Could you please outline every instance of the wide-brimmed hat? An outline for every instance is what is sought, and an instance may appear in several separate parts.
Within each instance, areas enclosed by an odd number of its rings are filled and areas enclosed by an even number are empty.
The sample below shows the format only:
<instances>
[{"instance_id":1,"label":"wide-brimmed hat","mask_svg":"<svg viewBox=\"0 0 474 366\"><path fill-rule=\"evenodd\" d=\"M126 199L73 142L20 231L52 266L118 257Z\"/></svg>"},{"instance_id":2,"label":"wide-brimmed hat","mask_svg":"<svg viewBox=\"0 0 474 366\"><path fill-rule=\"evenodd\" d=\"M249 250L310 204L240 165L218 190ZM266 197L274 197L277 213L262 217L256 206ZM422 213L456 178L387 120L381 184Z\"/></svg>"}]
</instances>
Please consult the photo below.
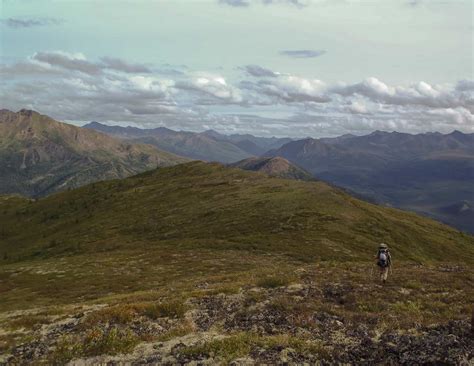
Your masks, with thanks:
<instances>
[{"instance_id":1,"label":"wide-brimmed hat","mask_svg":"<svg viewBox=\"0 0 474 366\"><path fill-rule=\"evenodd\" d=\"M379 248L388 248L388 245L384 243L380 243L379 246Z\"/></svg>"}]
</instances>

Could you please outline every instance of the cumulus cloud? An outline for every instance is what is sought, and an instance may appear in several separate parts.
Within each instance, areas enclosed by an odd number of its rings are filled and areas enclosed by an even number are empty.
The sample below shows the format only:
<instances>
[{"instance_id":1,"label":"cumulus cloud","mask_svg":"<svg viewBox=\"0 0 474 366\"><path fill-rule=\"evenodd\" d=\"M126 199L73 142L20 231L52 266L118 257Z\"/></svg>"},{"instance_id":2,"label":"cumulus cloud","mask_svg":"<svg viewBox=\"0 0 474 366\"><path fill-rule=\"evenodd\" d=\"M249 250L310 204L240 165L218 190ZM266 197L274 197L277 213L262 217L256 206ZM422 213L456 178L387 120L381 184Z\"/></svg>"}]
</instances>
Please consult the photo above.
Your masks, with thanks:
<instances>
[{"instance_id":1,"label":"cumulus cloud","mask_svg":"<svg viewBox=\"0 0 474 366\"><path fill-rule=\"evenodd\" d=\"M258 77L277 77L279 73L276 73L269 69L262 67L258 65L247 65L242 68L251 76Z\"/></svg>"},{"instance_id":2,"label":"cumulus cloud","mask_svg":"<svg viewBox=\"0 0 474 366\"><path fill-rule=\"evenodd\" d=\"M397 105L419 105L434 108L450 108L463 107L474 111L474 101L472 93L466 92L470 90L470 84L465 82L454 89L441 86L431 85L423 81L407 86L390 86L374 77L371 77L361 82L353 84L342 84L332 87L329 91L346 97L357 95L363 96L375 102Z\"/></svg>"},{"instance_id":3,"label":"cumulus cloud","mask_svg":"<svg viewBox=\"0 0 474 366\"><path fill-rule=\"evenodd\" d=\"M279 52L281 55L288 56L294 58L315 58L323 55L327 52L324 50L283 50Z\"/></svg>"},{"instance_id":4,"label":"cumulus cloud","mask_svg":"<svg viewBox=\"0 0 474 366\"><path fill-rule=\"evenodd\" d=\"M264 96L268 98L265 104L286 103L316 102L319 103L325 103L331 100L325 92L325 85L322 81L315 79L307 79L295 76L285 76L287 75L270 80L265 79L254 82L248 82L241 83L241 87L250 91L251 91L258 96Z\"/></svg>"},{"instance_id":5,"label":"cumulus cloud","mask_svg":"<svg viewBox=\"0 0 474 366\"><path fill-rule=\"evenodd\" d=\"M58 25L63 23L62 19L52 18L8 18L4 19L0 19L0 23L8 27L16 29L23 28L39 27L42 26Z\"/></svg>"},{"instance_id":6,"label":"cumulus cloud","mask_svg":"<svg viewBox=\"0 0 474 366\"><path fill-rule=\"evenodd\" d=\"M197 131L210 128L229 133L235 132L297 137L338 135L346 133L362 134L376 129L418 133L429 131L449 132L455 129L474 133L474 81L462 80L455 84L436 85L421 81L407 85L392 85L373 77L354 83L327 83L319 79L278 73L257 65L247 65L240 68L245 72L229 77L214 73L194 71L180 65L144 65L109 57L93 60L87 58L83 53L50 52L39 52L18 63L0 65L0 93L1 107L12 109L31 108L63 120L87 121L92 120L133 123L148 127L160 126ZM175 70L180 72L163 72L163 70Z\"/></svg>"},{"instance_id":7,"label":"cumulus cloud","mask_svg":"<svg viewBox=\"0 0 474 366\"><path fill-rule=\"evenodd\" d=\"M426 112L432 116L440 116L445 119L452 122L457 125L461 125L469 123L474 125L474 116L471 112L464 108L460 107L456 108L436 109Z\"/></svg>"},{"instance_id":8,"label":"cumulus cloud","mask_svg":"<svg viewBox=\"0 0 474 366\"><path fill-rule=\"evenodd\" d=\"M370 113L366 104L360 101L352 101L349 105L348 104L347 111L353 114L366 114Z\"/></svg>"},{"instance_id":9,"label":"cumulus cloud","mask_svg":"<svg viewBox=\"0 0 474 366\"><path fill-rule=\"evenodd\" d=\"M13 109L18 109L22 106L40 110L62 119L81 119L96 116L102 118L121 120L127 119L131 121L145 115L160 115L183 114L189 113L187 108L178 108L173 98L174 88L174 81L166 78L150 75L150 70L138 65L131 64L117 59L109 59L105 58L98 62L89 61L83 54L72 54L61 52L44 52L35 54L26 61L12 65L3 65L0 69L0 73L13 72L30 78L15 78L3 85L1 99L4 105Z\"/></svg>"},{"instance_id":10,"label":"cumulus cloud","mask_svg":"<svg viewBox=\"0 0 474 366\"><path fill-rule=\"evenodd\" d=\"M178 89L192 91L202 98L196 102L200 104L208 104L225 102L230 103L241 103L242 98L239 90L231 85L229 85L223 77L218 75L205 74L195 77L193 77L189 80L178 81L175 86ZM213 98L210 101L207 97Z\"/></svg>"}]
</instances>

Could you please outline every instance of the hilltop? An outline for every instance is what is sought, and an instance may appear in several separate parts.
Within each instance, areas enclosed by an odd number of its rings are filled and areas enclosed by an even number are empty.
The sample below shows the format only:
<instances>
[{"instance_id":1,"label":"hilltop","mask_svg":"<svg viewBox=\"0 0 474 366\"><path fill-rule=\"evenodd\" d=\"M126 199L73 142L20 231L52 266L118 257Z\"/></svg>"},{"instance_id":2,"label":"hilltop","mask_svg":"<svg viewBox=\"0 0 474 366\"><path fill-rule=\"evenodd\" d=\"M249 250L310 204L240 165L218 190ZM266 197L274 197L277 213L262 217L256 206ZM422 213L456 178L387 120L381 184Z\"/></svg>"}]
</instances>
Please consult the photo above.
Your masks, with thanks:
<instances>
[{"instance_id":1,"label":"hilltop","mask_svg":"<svg viewBox=\"0 0 474 366\"><path fill-rule=\"evenodd\" d=\"M162 166L167 166L186 161L187 160L167 152L161 151L149 145L123 142L98 132L81 128L56 121L49 117L30 110L21 110L17 113L6 110L0 110L0 193L17 193L29 196L41 196L67 189L74 188L99 180L122 178L150 169Z\"/></svg>"},{"instance_id":2,"label":"hilltop","mask_svg":"<svg viewBox=\"0 0 474 366\"><path fill-rule=\"evenodd\" d=\"M175 364L191 362L226 363L236 360L249 363L318 362L382 362L388 356L392 363L465 360L471 347L467 320L473 289L474 238L437 222L409 213L364 202L322 182L289 180L204 162L192 162L150 171L125 179L100 182L33 201L19 196L2 196L0 202L0 270L0 351L6 363L65 363L72 359L89 365L108 362L126 362ZM397 261L386 288L380 287L372 261L374 251L380 241L388 242Z\"/></svg>"},{"instance_id":3,"label":"hilltop","mask_svg":"<svg viewBox=\"0 0 474 366\"><path fill-rule=\"evenodd\" d=\"M312 180L314 179L310 173L292 164L286 159L279 157L265 157L259 158L255 157L253 158L249 158L229 165L230 166L246 170L261 172L275 177L300 180Z\"/></svg>"}]
</instances>

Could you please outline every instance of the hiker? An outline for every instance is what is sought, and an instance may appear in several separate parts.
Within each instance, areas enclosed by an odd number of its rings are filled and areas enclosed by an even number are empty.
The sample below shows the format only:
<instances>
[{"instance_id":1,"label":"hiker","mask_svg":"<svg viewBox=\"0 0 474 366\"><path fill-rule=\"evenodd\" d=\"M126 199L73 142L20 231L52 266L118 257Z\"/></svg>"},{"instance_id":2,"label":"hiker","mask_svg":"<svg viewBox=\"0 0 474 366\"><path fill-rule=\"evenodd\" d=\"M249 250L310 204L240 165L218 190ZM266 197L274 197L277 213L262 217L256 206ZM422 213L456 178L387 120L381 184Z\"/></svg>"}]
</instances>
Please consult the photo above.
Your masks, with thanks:
<instances>
[{"instance_id":1,"label":"hiker","mask_svg":"<svg viewBox=\"0 0 474 366\"><path fill-rule=\"evenodd\" d=\"M385 243L381 243L378 248L378 252L375 258L380 269L380 278L383 283L385 283L387 279L388 275L389 269L391 266L391 256L388 247Z\"/></svg>"}]
</instances>

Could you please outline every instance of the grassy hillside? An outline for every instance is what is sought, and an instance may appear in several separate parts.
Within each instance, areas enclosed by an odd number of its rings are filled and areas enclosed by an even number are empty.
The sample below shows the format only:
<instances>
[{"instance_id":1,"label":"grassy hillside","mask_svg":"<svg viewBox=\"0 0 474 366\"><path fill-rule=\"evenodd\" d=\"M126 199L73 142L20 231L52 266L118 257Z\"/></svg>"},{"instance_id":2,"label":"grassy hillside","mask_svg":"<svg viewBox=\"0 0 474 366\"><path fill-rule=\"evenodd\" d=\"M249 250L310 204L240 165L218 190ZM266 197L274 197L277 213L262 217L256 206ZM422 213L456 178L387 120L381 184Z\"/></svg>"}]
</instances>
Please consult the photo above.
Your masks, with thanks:
<instances>
[{"instance_id":1,"label":"grassy hillside","mask_svg":"<svg viewBox=\"0 0 474 366\"><path fill-rule=\"evenodd\" d=\"M148 172L127 179L96 183L76 190L54 195L34 202L18 198L3 198L0 208L0 221L6 225L2 226L0 251L13 260L89 253L119 249L169 247L219 249L237 249L286 254L295 258L353 260L368 258L380 240L389 243L397 253L399 259L419 261L442 261L457 260L469 263L474 262L474 242L472 236L464 235L442 224L402 211L376 206L356 199L322 182L303 182L271 178L261 174L226 168L220 165L194 162Z\"/></svg>"},{"instance_id":2,"label":"grassy hillside","mask_svg":"<svg viewBox=\"0 0 474 366\"><path fill-rule=\"evenodd\" d=\"M100 180L121 178L161 166L168 166L188 160L166 152L161 151L149 145L142 144L126 143L95 131L84 129L57 121L33 111L23 110L16 113L6 110L0 110L0 193L18 193L30 196L41 196L54 192L77 187Z\"/></svg>"},{"instance_id":3,"label":"grassy hillside","mask_svg":"<svg viewBox=\"0 0 474 366\"><path fill-rule=\"evenodd\" d=\"M266 175L197 161L147 172L127 179L101 182L34 201L17 196L3 196L0 201L0 335L0 362L61 364L80 359L88 364L122 362L182 364L193 361L224 364L242 357L257 363L309 362L382 363L389 357L392 363L461 362L469 350L467 320L472 310L470 300L474 293L474 238L439 223L408 213L363 202L321 182L308 182L271 178ZM390 244L395 263L387 286L379 285L372 258L380 240Z\"/></svg>"}]
</instances>

